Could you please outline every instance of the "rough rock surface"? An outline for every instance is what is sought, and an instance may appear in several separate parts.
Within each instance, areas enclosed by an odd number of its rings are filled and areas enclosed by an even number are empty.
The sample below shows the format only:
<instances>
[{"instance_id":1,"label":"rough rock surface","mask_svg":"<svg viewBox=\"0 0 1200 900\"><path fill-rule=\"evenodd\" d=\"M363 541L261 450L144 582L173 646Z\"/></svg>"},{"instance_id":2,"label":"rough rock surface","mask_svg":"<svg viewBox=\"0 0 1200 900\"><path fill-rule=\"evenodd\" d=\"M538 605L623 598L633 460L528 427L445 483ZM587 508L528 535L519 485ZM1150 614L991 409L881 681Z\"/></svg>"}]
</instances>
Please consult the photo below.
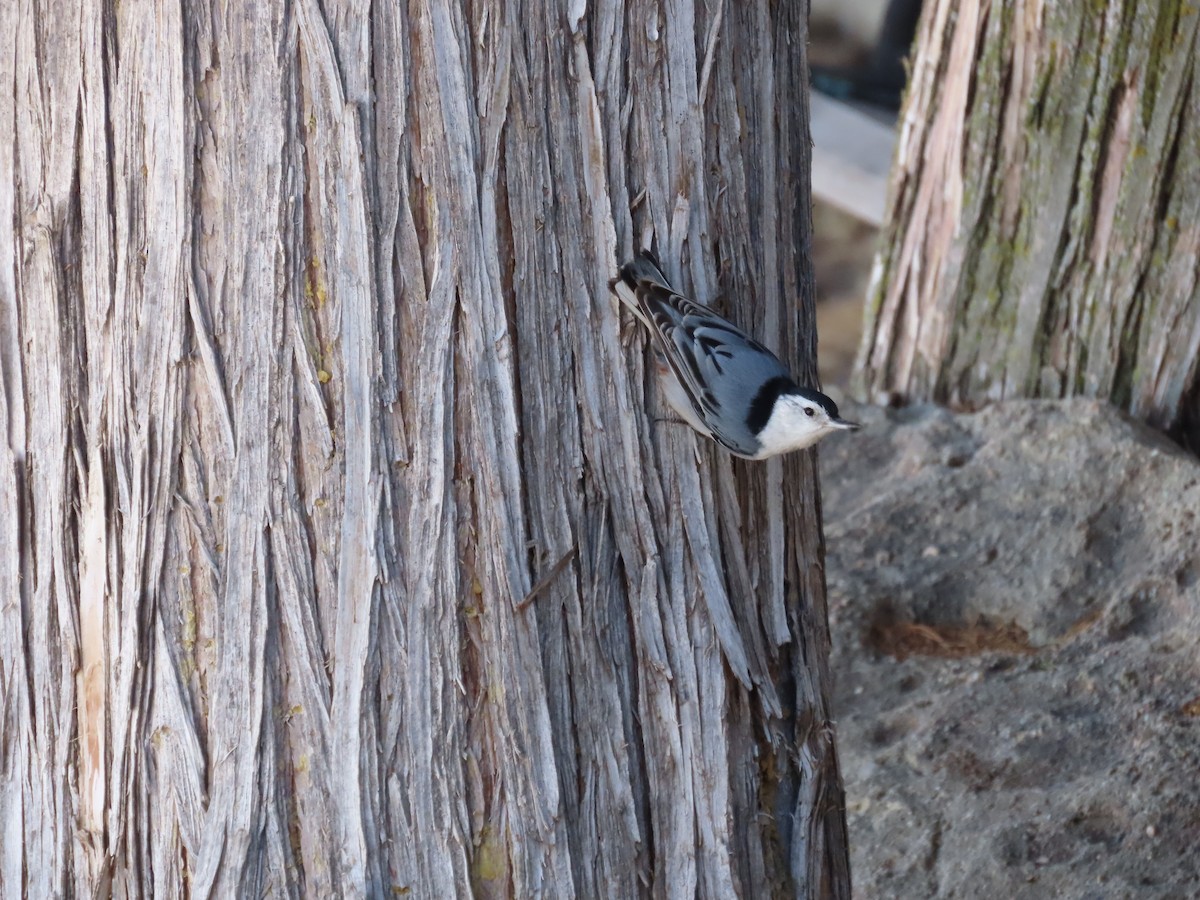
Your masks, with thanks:
<instances>
[{"instance_id":1,"label":"rough rock surface","mask_svg":"<svg viewBox=\"0 0 1200 900\"><path fill-rule=\"evenodd\" d=\"M821 454L839 740L846 786L856 896L875 898L1186 898L1200 892L1200 461L1101 403L1071 402L1006 402L960 416L928 406L891 411L844 406L868 427L855 436L826 441Z\"/></svg>"}]
</instances>

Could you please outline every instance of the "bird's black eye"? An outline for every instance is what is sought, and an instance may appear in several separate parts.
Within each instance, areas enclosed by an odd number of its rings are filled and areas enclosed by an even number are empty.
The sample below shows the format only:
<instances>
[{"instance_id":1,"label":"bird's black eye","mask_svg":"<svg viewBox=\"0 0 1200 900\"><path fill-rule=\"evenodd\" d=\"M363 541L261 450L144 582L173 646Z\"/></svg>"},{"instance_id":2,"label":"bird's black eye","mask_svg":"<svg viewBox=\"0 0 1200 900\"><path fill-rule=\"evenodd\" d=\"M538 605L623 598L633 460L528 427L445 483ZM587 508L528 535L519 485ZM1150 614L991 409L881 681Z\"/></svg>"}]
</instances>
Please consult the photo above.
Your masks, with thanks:
<instances>
[{"instance_id":1,"label":"bird's black eye","mask_svg":"<svg viewBox=\"0 0 1200 900\"><path fill-rule=\"evenodd\" d=\"M805 414L809 417L816 415L814 409L810 407L804 407Z\"/></svg>"}]
</instances>

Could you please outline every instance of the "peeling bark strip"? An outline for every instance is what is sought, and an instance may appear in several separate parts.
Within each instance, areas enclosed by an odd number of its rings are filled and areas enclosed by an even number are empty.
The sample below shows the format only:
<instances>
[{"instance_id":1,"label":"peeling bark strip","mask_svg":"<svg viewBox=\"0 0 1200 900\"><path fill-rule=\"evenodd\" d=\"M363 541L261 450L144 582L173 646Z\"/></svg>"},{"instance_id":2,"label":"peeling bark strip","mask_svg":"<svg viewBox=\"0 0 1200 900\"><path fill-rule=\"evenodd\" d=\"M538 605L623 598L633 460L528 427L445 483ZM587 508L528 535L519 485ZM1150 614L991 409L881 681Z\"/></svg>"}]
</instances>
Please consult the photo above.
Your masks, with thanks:
<instances>
[{"instance_id":1,"label":"peeling bark strip","mask_svg":"<svg viewBox=\"0 0 1200 900\"><path fill-rule=\"evenodd\" d=\"M814 381L805 20L798 4L596 3L321 3L55 4L0 3L0 80L16 89L0 101L0 341L0 896L464 896L847 897L844 808L830 721L819 499L812 457L745 465L663 423L636 329L625 330L605 286L617 262L654 235L672 277L703 298L726 292L725 308Z\"/></svg>"},{"instance_id":2,"label":"peeling bark strip","mask_svg":"<svg viewBox=\"0 0 1200 900\"><path fill-rule=\"evenodd\" d=\"M868 394L893 393L954 403L1017 396L1065 397L1080 394L1107 398L1158 427L1186 431L1200 443L1200 229L1195 216L1200 198L1200 74L1196 60L1200 18L1194 5L1176 0L1131 4L1114 0L1090 6L1023 0L936 0L925 5L893 176L889 219L871 288L859 368L860 387Z\"/></svg>"}]
</instances>

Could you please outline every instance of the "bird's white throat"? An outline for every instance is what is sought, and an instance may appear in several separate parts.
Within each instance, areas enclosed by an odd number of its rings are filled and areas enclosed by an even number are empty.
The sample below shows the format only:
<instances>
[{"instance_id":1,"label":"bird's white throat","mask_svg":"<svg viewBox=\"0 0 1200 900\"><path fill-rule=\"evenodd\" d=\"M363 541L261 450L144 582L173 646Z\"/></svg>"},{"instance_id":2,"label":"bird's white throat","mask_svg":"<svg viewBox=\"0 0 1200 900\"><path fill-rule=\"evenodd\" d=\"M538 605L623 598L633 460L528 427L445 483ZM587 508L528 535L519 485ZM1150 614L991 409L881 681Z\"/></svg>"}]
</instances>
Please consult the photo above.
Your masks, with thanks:
<instances>
[{"instance_id":1,"label":"bird's white throat","mask_svg":"<svg viewBox=\"0 0 1200 900\"><path fill-rule=\"evenodd\" d=\"M820 411L814 416L808 416L805 411L805 405L799 397L785 394L779 397L765 426L758 434L760 449L754 458L761 459L811 446L834 429L830 427L826 417Z\"/></svg>"}]
</instances>

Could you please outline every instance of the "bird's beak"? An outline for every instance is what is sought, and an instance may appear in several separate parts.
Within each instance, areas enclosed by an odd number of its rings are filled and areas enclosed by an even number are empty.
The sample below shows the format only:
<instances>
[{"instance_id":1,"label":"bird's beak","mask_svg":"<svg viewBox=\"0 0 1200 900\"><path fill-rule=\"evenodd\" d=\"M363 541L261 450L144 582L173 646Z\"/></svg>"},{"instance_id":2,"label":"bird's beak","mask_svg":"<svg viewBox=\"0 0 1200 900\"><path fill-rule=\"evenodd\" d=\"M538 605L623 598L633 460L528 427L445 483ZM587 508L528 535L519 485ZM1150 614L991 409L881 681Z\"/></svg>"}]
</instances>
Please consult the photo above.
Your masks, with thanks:
<instances>
[{"instance_id":1,"label":"bird's beak","mask_svg":"<svg viewBox=\"0 0 1200 900\"><path fill-rule=\"evenodd\" d=\"M830 419L832 425L840 429L852 431L860 430L861 426L860 424L852 422L840 418Z\"/></svg>"}]
</instances>

